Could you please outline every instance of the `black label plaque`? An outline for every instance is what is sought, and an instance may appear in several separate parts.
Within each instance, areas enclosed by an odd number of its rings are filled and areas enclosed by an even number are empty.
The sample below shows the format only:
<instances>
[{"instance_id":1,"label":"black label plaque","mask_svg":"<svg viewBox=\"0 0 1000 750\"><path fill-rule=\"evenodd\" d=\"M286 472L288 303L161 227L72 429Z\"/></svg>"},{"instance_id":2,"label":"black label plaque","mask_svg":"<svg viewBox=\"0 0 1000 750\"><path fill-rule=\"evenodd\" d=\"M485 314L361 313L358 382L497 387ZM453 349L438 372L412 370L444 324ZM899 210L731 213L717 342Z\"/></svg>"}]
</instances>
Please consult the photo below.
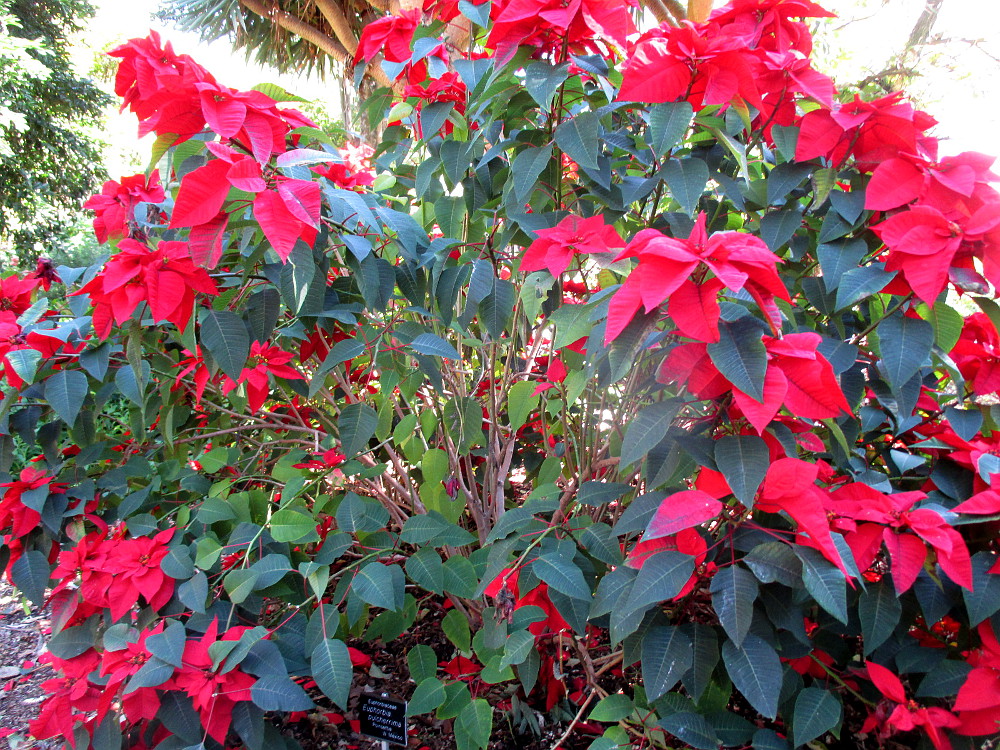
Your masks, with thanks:
<instances>
[{"instance_id":1,"label":"black label plaque","mask_svg":"<svg viewBox=\"0 0 1000 750\"><path fill-rule=\"evenodd\" d=\"M406 703L404 702L369 694L361 694L359 707L360 733L371 738L405 746L408 742L406 722Z\"/></svg>"}]
</instances>

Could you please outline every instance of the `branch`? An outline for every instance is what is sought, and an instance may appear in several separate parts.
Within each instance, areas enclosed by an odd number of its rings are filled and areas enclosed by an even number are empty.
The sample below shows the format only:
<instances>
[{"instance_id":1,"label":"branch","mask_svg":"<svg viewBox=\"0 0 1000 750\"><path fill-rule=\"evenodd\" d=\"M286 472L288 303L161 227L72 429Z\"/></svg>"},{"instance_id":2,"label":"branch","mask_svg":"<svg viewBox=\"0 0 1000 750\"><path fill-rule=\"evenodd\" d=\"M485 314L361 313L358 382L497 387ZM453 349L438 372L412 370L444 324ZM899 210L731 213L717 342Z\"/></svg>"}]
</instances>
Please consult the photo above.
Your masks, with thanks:
<instances>
[{"instance_id":1,"label":"branch","mask_svg":"<svg viewBox=\"0 0 1000 750\"><path fill-rule=\"evenodd\" d=\"M351 54L341 42L327 35L289 12L267 6L260 0L239 0L240 4L252 12L271 21L282 28L313 44L334 59L345 64L352 59ZM378 64L372 61L367 72L380 86L393 87L392 83Z\"/></svg>"},{"instance_id":2,"label":"branch","mask_svg":"<svg viewBox=\"0 0 1000 750\"><path fill-rule=\"evenodd\" d=\"M668 10L663 0L645 0L644 4L645 8L651 12L658 23L667 23L671 25L676 25L675 21Z\"/></svg>"},{"instance_id":3,"label":"branch","mask_svg":"<svg viewBox=\"0 0 1000 750\"><path fill-rule=\"evenodd\" d=\"M352 57L356 54L359 41L342 10L333 0L315 0L317 6L323 16L333 29L338 40Z\"/></svg>"}]
</instances>

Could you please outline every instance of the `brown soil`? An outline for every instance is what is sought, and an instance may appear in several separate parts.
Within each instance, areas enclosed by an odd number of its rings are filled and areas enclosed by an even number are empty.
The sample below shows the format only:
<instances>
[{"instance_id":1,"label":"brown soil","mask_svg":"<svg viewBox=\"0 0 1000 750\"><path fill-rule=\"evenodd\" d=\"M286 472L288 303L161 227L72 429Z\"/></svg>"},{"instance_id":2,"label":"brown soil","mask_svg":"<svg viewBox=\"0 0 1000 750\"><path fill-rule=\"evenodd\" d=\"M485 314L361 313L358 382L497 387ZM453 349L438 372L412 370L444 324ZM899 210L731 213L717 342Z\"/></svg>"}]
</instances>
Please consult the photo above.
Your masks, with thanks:
<instances>
[{"instance_id":1,"label":"brown soil","mask_svg":"<svg viewBox=\"0 0 1000 750\"><path fill-rule=\"evenodd\" d=\"M44 648L44 633L48 626L47 613L25 612L21 598L7 582L3 581L0 585L0 735L0 750L28 750L33 747L41 750L56 747L59 743L47 741L41 742L34 740L27 735L28 724L36 715L44 695L40 685L52 672L46 667L38 667L37 660Z\"/></svg>"}]
</instances>

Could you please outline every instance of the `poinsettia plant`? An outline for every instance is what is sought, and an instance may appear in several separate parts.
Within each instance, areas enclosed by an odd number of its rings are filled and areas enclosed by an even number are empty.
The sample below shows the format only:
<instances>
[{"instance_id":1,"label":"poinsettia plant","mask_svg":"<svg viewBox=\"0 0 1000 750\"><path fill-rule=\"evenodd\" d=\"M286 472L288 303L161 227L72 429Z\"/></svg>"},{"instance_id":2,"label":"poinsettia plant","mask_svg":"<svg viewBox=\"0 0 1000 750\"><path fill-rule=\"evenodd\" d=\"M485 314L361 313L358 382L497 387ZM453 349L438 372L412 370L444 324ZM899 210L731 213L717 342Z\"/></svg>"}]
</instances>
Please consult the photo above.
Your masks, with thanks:
<instances>
[{"instance_id":1,"label":"poinsettia plant","mask_svg":"<svg viewBox=\"0 0 1000 750\"><path fill-rule=\"evenodd\" d=\"M236 92L153 34L120 46L116 91L156 142L147 172L111 182L87 204L110 258L87 270L50 266L0 280L0 517L5 571L30 601L52 604L53 630L45 660L56 670L32 733L80 747L289 747L281 715L354 711L358 669L373 668L369 651L429 622L446 646L413 645L407 653L409 714L449 723L459 748L487 748L501 708L517 732L557 722L562 747L790 748L825 742L977 747L1000 723L999 471L1000 311L996 301L1000 205L988 156L939 155L933 120L897 93L874 101L848 100L811 63L807 19L829 15L807 0L735 0L700 22L637 31L629 6L616 0L435 2L368 26L358 49L397 79L364 105L383 142L338 147L274 85ZM454 49L446 25L469 27L469 48ZM961 296L982 311L964 318L952 305Z\"/></svg>"}]
</instances>

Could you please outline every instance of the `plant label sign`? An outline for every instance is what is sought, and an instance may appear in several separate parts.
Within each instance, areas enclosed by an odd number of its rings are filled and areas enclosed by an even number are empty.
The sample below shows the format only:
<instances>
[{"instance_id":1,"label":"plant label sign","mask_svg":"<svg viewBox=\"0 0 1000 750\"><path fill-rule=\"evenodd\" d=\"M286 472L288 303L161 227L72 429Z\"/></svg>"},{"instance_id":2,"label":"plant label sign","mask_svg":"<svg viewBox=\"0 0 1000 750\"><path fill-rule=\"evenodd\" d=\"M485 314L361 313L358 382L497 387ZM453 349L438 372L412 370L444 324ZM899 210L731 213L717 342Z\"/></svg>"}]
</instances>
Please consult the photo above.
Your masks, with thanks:
<instances>
[{"instance_id":1,"label":"plant label sign","mask_svg":"<svg viewBox=\"0 0 1000 750\"><path fill-rule=\"evenodd\" d=\"M360 734L379 740L405 746L408 741L406 727L406 702L373 695L362 695L359 703Z\"/></svg>"}]
</instances>

